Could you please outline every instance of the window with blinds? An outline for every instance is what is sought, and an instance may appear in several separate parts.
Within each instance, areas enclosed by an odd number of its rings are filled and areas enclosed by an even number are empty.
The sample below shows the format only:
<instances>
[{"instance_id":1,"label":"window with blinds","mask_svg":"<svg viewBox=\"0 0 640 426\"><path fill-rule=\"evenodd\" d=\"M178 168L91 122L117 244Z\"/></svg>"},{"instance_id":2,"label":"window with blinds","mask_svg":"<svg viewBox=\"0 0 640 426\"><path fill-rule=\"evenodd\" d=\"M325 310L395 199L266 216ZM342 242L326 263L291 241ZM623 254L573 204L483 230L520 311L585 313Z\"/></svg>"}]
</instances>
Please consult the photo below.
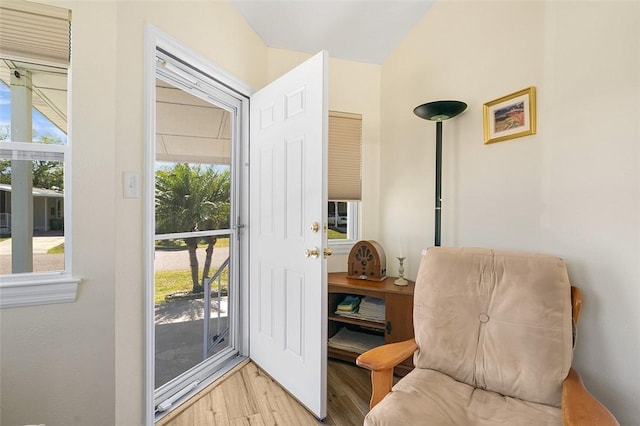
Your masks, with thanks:
<instances>
[{"instance_id":1,"label":"window with blinds","mask_svg":"<svg viewBox=\"0 0 640 426\"><path fill-rule=\"evenodd\" d=\"M64 68L68 67L70 59L70 35L71 11L63 8L20 0L3 0L0 4L0 58L24 62L28 62Z\"/></svg>"},{"instance_id":2,"label":"window with blinds","mask_svg":"<svg viewBox=\"0 0 640 426\"><path fill-rule=\"evenodd\" d=\"M330 111L329 116L328 191L328 200L353 201L361 201L361 171L362 157L361 153L362 141L362 116L358 114Z\"/></svg>"},{"instance_id":3,"label":"window with blinds","mask_svg":"<svg viewBox=\"0 0 640 426\"><path fill-rule=\"evenodd\" d=\"M358 239L358 207L362 192L362 171L362 116L358 114L330 111L329 116L328 181L328 215L327 219L328 231L328 238L336 253L347 252L352 244Z\"/></svg>"},{"instance_id":4,"label":"window with blinds","mask_svg":"<svg viewBox=\"0 0 640 426\"><path fill-rule=\"evenodd\" d=\"M64 229L69 229L70 195L70 182L65 178L70 170L70 148L67 137L67 94L71 39L71 11L63 8L21 0L1 0L0 5L0 105L2 116L9 119L0 125L0 237L9 238L11 250L0 251L0 308L75 301L78 281L71 277L70 235ZM36 284L38 291L31 289Z\"/></svg>"}]
</instances>

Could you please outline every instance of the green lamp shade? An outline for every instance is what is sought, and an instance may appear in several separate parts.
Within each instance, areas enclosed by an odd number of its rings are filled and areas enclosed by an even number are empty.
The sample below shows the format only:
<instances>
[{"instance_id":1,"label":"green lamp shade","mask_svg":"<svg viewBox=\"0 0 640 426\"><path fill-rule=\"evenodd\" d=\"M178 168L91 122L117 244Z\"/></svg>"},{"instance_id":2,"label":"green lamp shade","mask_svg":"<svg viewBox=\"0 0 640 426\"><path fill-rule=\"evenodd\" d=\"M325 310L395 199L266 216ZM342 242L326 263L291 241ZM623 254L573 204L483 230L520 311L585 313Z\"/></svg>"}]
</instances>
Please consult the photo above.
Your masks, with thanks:
<instances>
[{"instance_id":1,"label":"green lamp shade","mask_svg":"<svg viewBox=\"0 0 640 426\"><path fill-rule=\"evenodd\" d=\"M443 121L454 117L460 114L467 108L467 104L460 101L445 100L443 101L438 101L426 103L418 106L414 109L414 113L421 118L432 121Z\"/></svg>"}]
</instances>

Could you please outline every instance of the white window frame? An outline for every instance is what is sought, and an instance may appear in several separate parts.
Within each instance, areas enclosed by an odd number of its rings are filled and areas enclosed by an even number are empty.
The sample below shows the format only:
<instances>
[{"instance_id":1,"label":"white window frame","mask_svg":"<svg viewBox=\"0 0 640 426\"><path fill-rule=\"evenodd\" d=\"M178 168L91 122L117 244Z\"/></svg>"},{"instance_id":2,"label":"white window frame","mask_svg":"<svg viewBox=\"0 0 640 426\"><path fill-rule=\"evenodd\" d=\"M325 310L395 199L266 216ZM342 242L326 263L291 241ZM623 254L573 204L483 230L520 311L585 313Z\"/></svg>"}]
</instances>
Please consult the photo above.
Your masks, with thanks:
<instances>
[{"instance_id":1,"label":"white window frame","mask_svg":"<svg viewBox=\"0 0 640 426\"><path fill-rule=\"evenodd\" d=\"M64 270L51 272L29 272L14 274L0 275L0 309L68 302L75 302L80 279L72 277L71 255L72 251L71 230L72 193L71 182L71 132L68 132L66 145L51 145L28 141L13 142L7 141L0 142L0 149L5 157L9 156L16 159L38 159L39 155L50 157L62 156L64 171ZM23 1L3 0L0 23L8 30L2 35L3 57L6 59L67 69L67 117L71 118L71 102L70 35L71 11L60 7ZM25 18L31 25L24 26Z\"/></svg>"},{"instance_id":2,"label":"white window frame","mask_svg":"<svg viewBox=\"0 0 640 426\"><path fill-rule=\"evenodd\" d=\"M35 143L13 142L3 141L0 145L0 149L4 151L12 151L14 156L21 152L41 153L46 154L56 153L64 155L64 230L65 247L64 258L64 270L53 272L41 272L0 275L0 309L49 304L75 302L77 295L78 285L82 279L72 277L72 240L70 234L72 220L71 215L72 210L71 165L71 136L69 133L66 145L54 145Z\"/></svg>"},{"instance_id":3,"label":"white window frame","mask_svg":"<svg viewBox=\"0 0 640 426\"><path fill-rule=\"evenodd\" d=\"M30 272L14 274L0 275L0 309L68 302L75 302L77 295L77 289L81 279L72 277L72 240L71 235L72 213L72 182L71 131L68 132L66 145L52 145L24 141L20 142L3 141L0 145L0 149L4 154L16 159L37 159L38 155L63 157L64 177L64 270L51 272ZM3 0L0 22L9 30L2 35L3 55L5 59L63 68L67 68L67 115L71 121L71 103L70 34L71 11L65 8L32 2L9 0ZM25 19L30 23L25 27L22 23Z\"/></svg>"},{"instance_id":4,"label":"white window frame","mask_svg":"<svg viewBox=\"0 0 640 426\"><path fill-rule=\"evenodd\" d=\"M359 239L360 232L359 219L360 201L347 201L347 239L327 239L328 246L333 249L333 253L338 254L348 254L354 245Z\"/></svg>"}]
</instances>

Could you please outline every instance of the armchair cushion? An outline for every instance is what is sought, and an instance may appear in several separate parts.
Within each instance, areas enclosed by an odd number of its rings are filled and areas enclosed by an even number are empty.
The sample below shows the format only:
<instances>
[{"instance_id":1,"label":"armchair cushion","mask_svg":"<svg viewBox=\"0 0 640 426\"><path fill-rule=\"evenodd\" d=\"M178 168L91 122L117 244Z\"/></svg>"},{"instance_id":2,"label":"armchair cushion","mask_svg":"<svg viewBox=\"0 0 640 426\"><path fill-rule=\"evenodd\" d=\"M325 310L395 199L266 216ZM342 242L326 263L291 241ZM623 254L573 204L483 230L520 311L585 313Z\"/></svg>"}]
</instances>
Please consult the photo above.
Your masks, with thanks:
<instances>
[{"instance_id":1,"label":"armchair cushion","mask_svg":"<svg viewBox=\"0 0 640 426\"><path fill-rule=\"evenodd\" d=\"M364 426L405 425L427 424L431 426L470 425L487 426L537 426L558 425L562 423L562 414L559 408L524 401L477 388L457 381L442 373L427 369L415 369L393 386L393 391L384 398L365 418Z\"/></svg>"},{"instance_id":2,"label":"armchair cushion","mask_svg":"<svg viewBox=\"0 0 640 426\"><path fill-rule=\"evenodd\" d=\"M497 407L533 407L523 403L486 392L472 393L474 387L530 402L560 407L562 384L571 366L572 344L570 285L564 261L552 256L498 251L487 249L451 248L434 247L427 250L419 268L414 299L414 315L415 337L419 348L414 357L417 376L425 374L431 377L434 369L461 383L448 387L452 395L464 399L464 395L496 401ZM425 404L417 402L414 411Z\"/></svg>"}]
</instances>

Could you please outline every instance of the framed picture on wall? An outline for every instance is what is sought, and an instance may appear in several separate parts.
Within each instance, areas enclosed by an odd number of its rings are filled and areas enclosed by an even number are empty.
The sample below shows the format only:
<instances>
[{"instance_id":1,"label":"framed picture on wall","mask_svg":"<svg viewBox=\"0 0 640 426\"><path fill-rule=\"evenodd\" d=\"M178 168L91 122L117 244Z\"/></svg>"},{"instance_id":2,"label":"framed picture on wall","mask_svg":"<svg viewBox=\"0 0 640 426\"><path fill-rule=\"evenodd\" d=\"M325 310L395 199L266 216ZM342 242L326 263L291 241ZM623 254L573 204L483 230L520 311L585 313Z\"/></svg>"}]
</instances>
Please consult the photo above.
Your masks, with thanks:
<instances>
[{"instance_id":1,"label":"framed picture on wall","mask_svg":"<svg viewBox=\"0 0 640 426\"><path fill-rule=\"evenodd\" d=\"M483 105L484 126L484 143L489 144L503 141L534 134L536 133L536 101L535 88L533 86L502 97L492 101L488 102Z\"/></svg>"}]
</instances>

